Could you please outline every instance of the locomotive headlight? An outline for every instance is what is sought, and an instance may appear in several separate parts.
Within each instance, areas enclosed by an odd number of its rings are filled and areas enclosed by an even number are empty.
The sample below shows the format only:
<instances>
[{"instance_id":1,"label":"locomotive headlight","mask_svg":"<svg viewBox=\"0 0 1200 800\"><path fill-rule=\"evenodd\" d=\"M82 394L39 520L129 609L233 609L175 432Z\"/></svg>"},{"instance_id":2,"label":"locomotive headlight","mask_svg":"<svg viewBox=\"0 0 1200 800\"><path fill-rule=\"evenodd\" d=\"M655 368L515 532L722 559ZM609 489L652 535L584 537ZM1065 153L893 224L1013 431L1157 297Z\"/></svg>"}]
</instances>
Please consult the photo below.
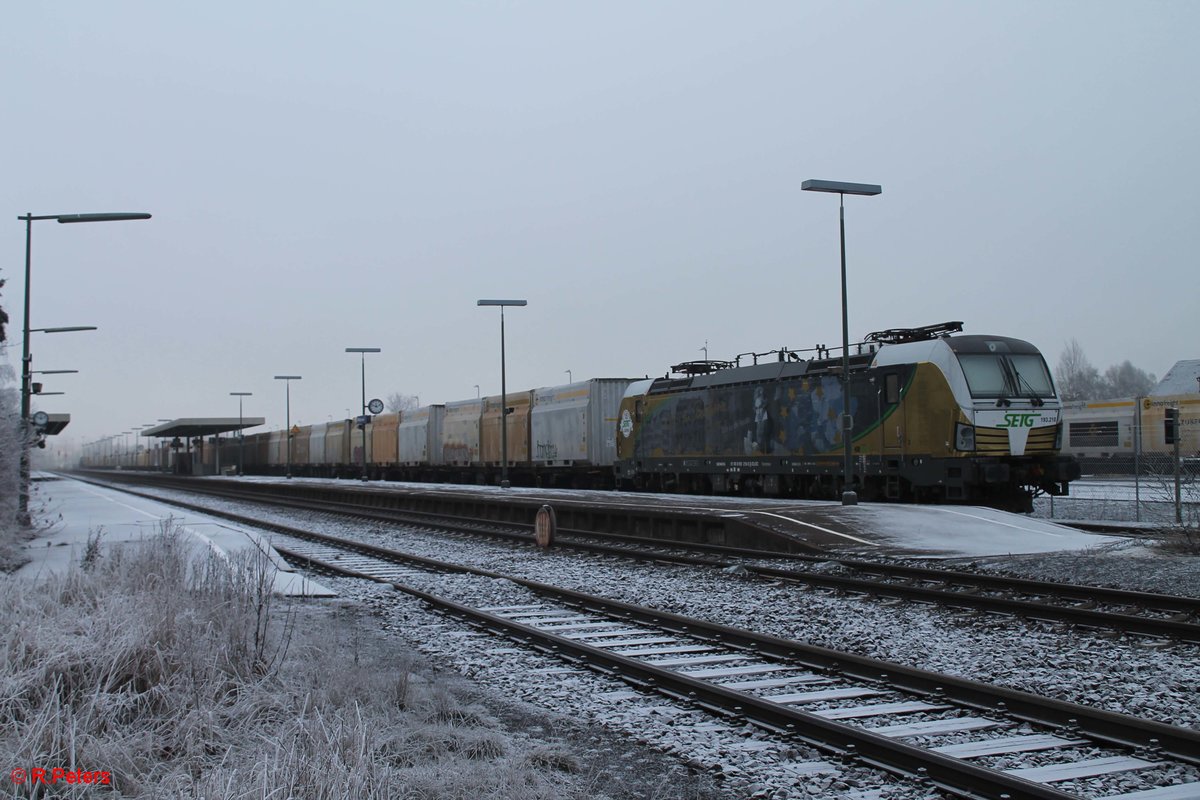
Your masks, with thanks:
<instances>
[{"instance_id":1,"label":"locomotive headlight","mask_svg":"<svg viewBox=\"0 0 1200 800\"><path fill-rule=\"evenodd\" d=\"M975 451L975 430L973 426L961 423L956 423L955 447L957 451Z\"/></svg>"}]
</instances>

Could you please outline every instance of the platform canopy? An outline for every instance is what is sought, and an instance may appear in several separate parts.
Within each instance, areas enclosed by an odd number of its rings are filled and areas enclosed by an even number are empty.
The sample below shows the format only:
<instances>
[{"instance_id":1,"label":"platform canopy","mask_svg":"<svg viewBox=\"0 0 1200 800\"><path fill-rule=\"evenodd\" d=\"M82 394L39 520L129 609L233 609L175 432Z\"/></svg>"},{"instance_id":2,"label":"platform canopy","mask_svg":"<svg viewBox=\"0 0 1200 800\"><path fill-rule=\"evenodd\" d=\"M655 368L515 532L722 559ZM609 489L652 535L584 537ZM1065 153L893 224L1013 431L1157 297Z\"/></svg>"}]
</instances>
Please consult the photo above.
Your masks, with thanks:
<instances>
[{"instance_id":1,"label":"platform canopy","mask_svg":"<svg viewBox=\"0 0 1200 800\"><path fill-rule=\"evenodd\" d=\"M189 438L209 436L263 425L266 420L262 417L233 417L231 418L182 418L163 423L159 425L141 430L139 435L145 437L170 438Z\"/></svg>"}]
</instances>

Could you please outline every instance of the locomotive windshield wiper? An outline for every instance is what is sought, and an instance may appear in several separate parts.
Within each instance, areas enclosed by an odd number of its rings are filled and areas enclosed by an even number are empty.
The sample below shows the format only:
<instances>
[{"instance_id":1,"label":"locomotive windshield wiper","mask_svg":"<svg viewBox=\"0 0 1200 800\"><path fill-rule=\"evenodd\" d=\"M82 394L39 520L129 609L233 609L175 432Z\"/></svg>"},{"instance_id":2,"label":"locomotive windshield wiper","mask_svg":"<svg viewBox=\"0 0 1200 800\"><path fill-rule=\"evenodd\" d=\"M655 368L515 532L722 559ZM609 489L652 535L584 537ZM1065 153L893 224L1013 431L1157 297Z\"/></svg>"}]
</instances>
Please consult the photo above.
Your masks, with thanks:
<instances>
[{"instance_id":1,"label":"locomotive windshield wiper","mask_svg":"<svg viewBox=\"0 0 1200 800\"><path fill-rule=\"evenodd\" d=\"M1044 405L1044 401L1037 391L1021 373L1015 364L1010 363L1009 366L1018 383L1018 395L1020 392L1020 385L1024 385L1028 390L1029 394L1027 396L1033 406L1040 407Z\"/></svg>"},{"instance_id":2,"label":"locomotive windshield wiper","mask_svg":"<svg viewBox=\"0 0 1200 800\"><path fill-rule=\"evenodd\" d=\"M1003 379L1004 387L996 403L997 407L1007 407L1011 405L1009 398L1009 394L1020 394L1019 388L1013 374L1014 370L1013 366L1006 357L1000 356L998 361Z\"/></svg>"}]
</instances>

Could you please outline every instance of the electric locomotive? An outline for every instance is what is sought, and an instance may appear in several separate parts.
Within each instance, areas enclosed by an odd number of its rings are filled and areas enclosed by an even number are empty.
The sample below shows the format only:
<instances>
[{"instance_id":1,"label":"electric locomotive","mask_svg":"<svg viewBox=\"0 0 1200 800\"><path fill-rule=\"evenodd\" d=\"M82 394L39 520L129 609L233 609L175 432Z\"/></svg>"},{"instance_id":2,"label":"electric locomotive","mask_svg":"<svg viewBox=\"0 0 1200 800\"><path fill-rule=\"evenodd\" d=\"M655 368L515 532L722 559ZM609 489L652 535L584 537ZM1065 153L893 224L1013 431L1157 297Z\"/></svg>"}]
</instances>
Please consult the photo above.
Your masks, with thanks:
<instances>
[{"instance_id":1,"label":"electric locomotive","mask_svg":"<svg viewBox=\"0 0 1200 800\"><path fill-rule=\"evenodd\" d=\"M981 504L1027 512L1036 493L1067 494L1069 481L1080 477L1077 462L1059 454L1062 442L1062 410L1045 359L1031 343L1008 337L963 334L961 321L922 327L873 332L849 359L849 373L843 377L841 356L820 345L812 358L782 349L774 360L743 366L738 362L692 362L678 365L664 378L632 382L618 412L616 478L620 488L666 491L836 498L848 487L867 500ZM853 485L844 487L844 439L851 436ZM848 391L850 424L843 424L843 391Z\"/></svg>"}]
</instances>

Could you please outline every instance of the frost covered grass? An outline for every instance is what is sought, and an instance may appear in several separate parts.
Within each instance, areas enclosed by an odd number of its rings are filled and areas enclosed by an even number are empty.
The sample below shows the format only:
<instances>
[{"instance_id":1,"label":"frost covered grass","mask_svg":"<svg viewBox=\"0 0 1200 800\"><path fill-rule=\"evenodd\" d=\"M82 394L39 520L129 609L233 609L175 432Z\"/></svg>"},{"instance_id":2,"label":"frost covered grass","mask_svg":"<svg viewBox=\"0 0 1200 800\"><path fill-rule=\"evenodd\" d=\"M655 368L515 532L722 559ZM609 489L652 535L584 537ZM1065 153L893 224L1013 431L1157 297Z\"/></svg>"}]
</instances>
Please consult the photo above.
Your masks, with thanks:
<instances>
[{"instance_id":1,"label":"frost covered grass","mask_svg":"<svg viewBox=\"0 0 1200 800\"><path fill-rule=\"evenodd\" d=\"M107 771L119 795L135 797L263 798L541 798L586 796L588 777L573 773L571 759L503 731L483 707L464 702L442 683L417 677L408 656L376 650L364 657L329 615L286 605L271 594L266 564L248 560L232 565L196 550L170 527L139 545L89 548L86 563L38 585L8 577L0 580L0 760L11 767ZM25 797L71 796L94 788L56 784L13 786ZM324 626L309 634L296 620L316 616Z\"/></svg>"},{"instance_id":2,"label":"frost covered grass","mask_svg":"<svg viewBox=\"0 0 1200 800\"><path fill-rule=\"evenodd\" d=\"M4 350L0 347L0 572L12 571L21 563L21 536L17 522L18 502L20 487L20 449L21 436L19 402L19 394L13 382L12 368L2 361Z\"/></svg>"}]
</instances>

